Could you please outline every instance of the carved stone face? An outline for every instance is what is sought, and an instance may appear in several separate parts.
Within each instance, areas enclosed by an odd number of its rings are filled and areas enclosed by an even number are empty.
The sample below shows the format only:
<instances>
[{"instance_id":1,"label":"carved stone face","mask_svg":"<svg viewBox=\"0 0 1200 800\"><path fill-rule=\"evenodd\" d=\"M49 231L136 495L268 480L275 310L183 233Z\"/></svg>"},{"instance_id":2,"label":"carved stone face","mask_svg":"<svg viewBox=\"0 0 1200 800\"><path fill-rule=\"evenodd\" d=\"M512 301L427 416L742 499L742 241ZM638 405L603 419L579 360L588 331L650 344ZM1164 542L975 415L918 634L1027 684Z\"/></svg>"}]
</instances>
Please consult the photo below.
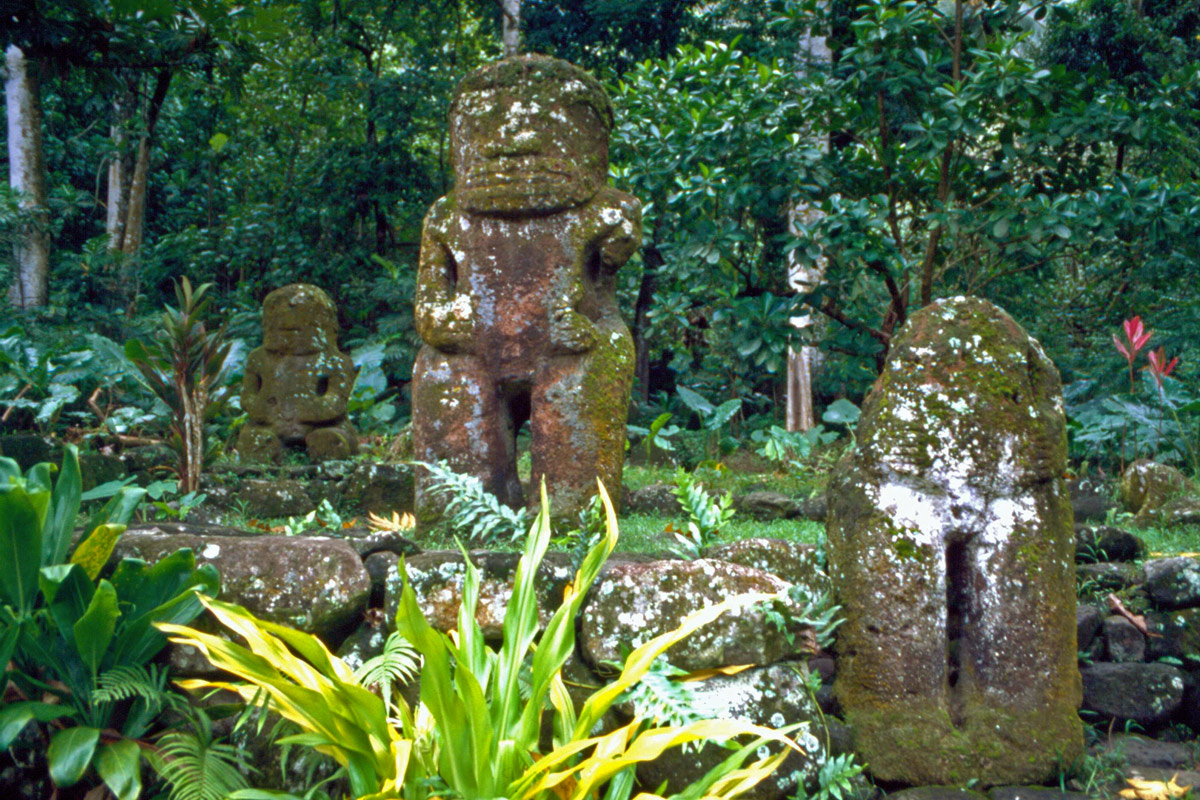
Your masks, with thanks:
<instances>
[{"instance_id":1,"label":"carved stone face","mask_svg":"<svg viewBox=\"0 0 1200 800\"><path fill-rule=\"evenodd\" d=\"M456 181L454 195L461 209L469 212L501 216L552 214L584 203L598 191L607 178L608 137L612 116L611 105L597 81L572 64L543 56L525 56L491 64L462 80L450 113L450 134Z\"/></svg>"},{"instance_id":2,"label":"carved stone face","mask_svg":"<svg viewBox=\"0 0 1200 800\"><path fill-rule=\"evenodd\" d=\"M337 325L336 312L330 297L320 288L304 284L292 284L273 291L263 301L263 345L269 352L302 355L326 352L336 348Z\"/></svg>"}]
</instances>

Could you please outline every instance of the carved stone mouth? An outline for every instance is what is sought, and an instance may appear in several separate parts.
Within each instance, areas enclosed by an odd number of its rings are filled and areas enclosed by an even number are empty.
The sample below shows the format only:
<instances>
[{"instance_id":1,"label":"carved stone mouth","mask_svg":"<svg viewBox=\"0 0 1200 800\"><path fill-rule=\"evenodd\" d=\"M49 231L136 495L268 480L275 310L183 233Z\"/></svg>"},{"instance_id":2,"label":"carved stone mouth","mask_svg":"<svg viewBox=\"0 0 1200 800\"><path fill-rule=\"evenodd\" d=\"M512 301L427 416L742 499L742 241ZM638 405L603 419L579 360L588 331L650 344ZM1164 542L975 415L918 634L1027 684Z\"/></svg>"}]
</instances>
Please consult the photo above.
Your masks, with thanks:
<instances>
[{"instance_id":1,"label":"carved stone mouth","mask_svg":"<svg viewBox=\"0 0 1200 800\"><path fill-rule=\"evenodd\" d=\"M466 183L466 187L472 189L482 189L492 187L520 184L552 184L559 185L569 183L575 178L573 173L562 170L525 170L519 171L508 170L504 171L485 171L475 172L470 175Z\"/></svg>"}]
</instances>

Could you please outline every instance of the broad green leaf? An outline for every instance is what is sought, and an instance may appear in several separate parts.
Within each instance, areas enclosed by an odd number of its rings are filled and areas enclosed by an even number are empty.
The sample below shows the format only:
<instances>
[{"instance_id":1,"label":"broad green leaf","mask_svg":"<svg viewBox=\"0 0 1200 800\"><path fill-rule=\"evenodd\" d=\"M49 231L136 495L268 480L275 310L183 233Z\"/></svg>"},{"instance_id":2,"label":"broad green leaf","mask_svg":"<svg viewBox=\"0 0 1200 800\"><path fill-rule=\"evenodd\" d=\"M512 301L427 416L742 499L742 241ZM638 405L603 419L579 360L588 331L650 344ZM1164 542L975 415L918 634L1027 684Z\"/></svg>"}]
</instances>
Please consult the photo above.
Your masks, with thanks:
<instances>
[{"instance_id":1,"label":"broad green leaf","mask_svg":"<svg viewBox=\"0 0 1200 800\"><path fill-rule=\"evenodd\" d=\"M57 732L51 740L47 753L47 759L50 776L55 785L61 788L72 786L82 778L93 756L100 734L98 729L80 726L68 728Z\"/></svg>"},{"instance_id":2,"label":"broad green leaf","mask_svg":"<svg viewBox=\"0 0 1200 800\"><path fill-rule=\"evenodd\" d=\"M111 583L101 579L84 615L73 626L76 649L94 677L98 672L100 663L112 639L117 620L120 615L116 592Z\"/></svg>"},{"instance_id":3,"label":"broad green leaf","mask_svg":"<svg viewBox=\"0 0 1200 800\"><path fill-rule=\"evenodd\" d=\"M42 565L62 564L66 559L81 501L82 486L77 447L68 443L64 449L61 469L53 491L51 503L43 529L43 542Z\"/></svg>"},{"instance_id":4,"label":"broad green leaf","mask_svg":"<svg viewBox=\"0 0 1200 800\"><path fill-rule=\"evenodd\" d=\"M828 406L822 417L823 421L830 424L843 424L850 426L856 425L861 414L860 409L850 401L844 398L840 398Z\"/></svg>"},{"instance_id":5,"label":"broad green leaf","mask_svg":"<svg viewBox=\"0 0 1200 800\"><path fill-rule=\"evenodd\" d=\"M71 558L71 563L82 567L89 579L95 580L98 576L110 557L115 546L126 526L122 524L103 524L96 527L91 533L76 549Z\"/></svg>"},{"instance_id":6,"label":"broad green leaf","mask_svg":"<svg viewBox=\"0 0 1200 800\"><path fill-rule=\"evenodd\" d=\"M80 566L68 564L59 564L42 568L39 575L39 584L46 606L54 620L60 634L73 645L73 627L87 611L95 592L95 586L88 578Z\"/></svg>"},{"instance_id":7,"label":"broad green leaf","mask_svg":"<svg viewBox=\"0 0 1200 800\"><path fill-rule=\"evenodd\" d=\"M704 422L704 427L709 430L717 430L724 425L740 410L742 403L741 399L736 398L723 403L714 409L711 415Z\"/></svg>"},{"instance_id":8,"label":"broad green leaf","mask_svg":"<svg viewBox=\"0 0 1200 800\"><path fill-rule=\"evenodd\" d=\"M714 411L714 407L708 400L698 393L684 386L677 386L676 392L680 399L687 407L696 412L702 417L706 417Z\"/></svg>"},{"instance_id":9,"label":"broad green leaf","mask_svg":"<svg viewBox=\"0 0 1200 800\"><path fill-rule=\"evenodd\" d=\"M13 485L0 488L0 601L10 605L22 613L31 611L37 587L37 578L42 558L43 522L49 498L49 492L28 493L22 485Z\"/></svg>"},{"instance_id":10,"label":"broad green leaf","mask_svg":"<svg viewBox=\"0 0 1200 800\"><path fill-rule=\"evenodd\" d=\"M117 800L137 800L142 788L140 773L140 748L133 740L123 739L100 747L96 760L97 771L111 792L116 796Z\"/></svg>"},{"instance_id":11,"label":"broad green leaf","mask_svg":"<svg viewBox=\"0 0 1200 800\"><path fill-rule=\"evenodd\" d=\"M59 704L51 704L35 701L21 701L0 705L0 752L5 752L28 723L35 720L45 722L76 714L76 708Z\"/></svg>"}]
</instances>

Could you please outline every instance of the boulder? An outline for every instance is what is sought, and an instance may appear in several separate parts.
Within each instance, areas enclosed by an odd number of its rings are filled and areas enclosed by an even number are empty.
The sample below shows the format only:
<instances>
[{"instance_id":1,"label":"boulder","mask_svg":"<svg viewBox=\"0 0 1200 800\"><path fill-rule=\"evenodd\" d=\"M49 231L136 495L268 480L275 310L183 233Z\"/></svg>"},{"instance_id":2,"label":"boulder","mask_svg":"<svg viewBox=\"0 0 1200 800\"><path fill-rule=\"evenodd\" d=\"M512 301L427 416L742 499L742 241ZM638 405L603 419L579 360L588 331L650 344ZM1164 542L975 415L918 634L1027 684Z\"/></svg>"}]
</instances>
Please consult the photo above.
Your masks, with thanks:
<instances>
[{"instance_id":1,"label":"boulder","mask_svg":"<svg viewBox=\"0 0 1200 800\"><path fill-rule=\"evenodd\" d=\"M1128 562L1145 558L1146 546L1141 538L1129 532L1113 526L1101 525L1099 526L1079 526L1076 531L1076 561L1080 563L1109 562Z\"/></svg>"},{"instance_id":2,"label":"boulder","mask_svg":"<svg viewBox=\"0 0 1200 800\"><path fill-rule=\"evenodd\" d=\"M125 462L118 457L99 453L81 453L79 457L80 470L83 490L88 491L99 485L113 481L118 481L126 476L127 470Z\"/></svg>"},{"instance_id":3,"label":"boulder","mask_svg":"<svg viewBox=\"0 0 1200 800\"><path fill-rule=\"evenodd\" d=\"M1114 733L1101 742L1100 747L1105 751L1119 753L1128 765L1164 769L1192 769L1197 766L1195 750L1184 743L1155 740L1141 735Z\"/></svg>"},{"instance_id":4,"label":"boulder","mask_svg":"<svg viewBox=\"0 0 1200 800\"><path fill-rule=\"evenodd\" d=\"M707 548L704 553L705 557L741 565L769 573L791 584L802 584L818 592L827 592L832 588L828 577L822 569L817 546L787 540L758 538L751 538Z\"/></svg>"},{"instance_id":5,"label":"boulder","mask_svg":"<svg viewBox=\"0 0 1200 800\"><path fill-rule=\"evenodd\" d=\"M1146 652L1146 638L1136 626L1123 616L1111 615L1103 620L1103 630L1108 660L1112 662L1139 662L1145 660Z\"/></svg>"},{"instance_id":6,"label":"boulder","mask_svg":"<svg viewBox=\"0 0 1200 800\"><path fill-rule=\"evenodd\" d=\"M1175 667L1158 663L1096 663L1081 669L1083 688L1083 708L1120 723L1132 721L1148 729L1156 728L1166 723L1181 705L1185 686L1184 673Z\"/></svg>"},{"instance_id":7,"label":"boulder","mask_svg":"<svg viewBox=\"0 0 1200 800\"><path fill-rule=\"evenodd\" d=\"M709 559L691 561L611 562L589 593L580 627L580 645L583 658L594 667L623 660L622 648L634 648L661 634L674 629L691 613L737 595L752 592L774 594L786 590L788 584L773 575L741 565ZM754 605L732 610L667 651L667 659L676 667L688 671L737 665L768 665L797 653L797 646L767 622L765 608Z\"/></svg>"},{"instance_id":8,"label":"boulder","mask_svg":"<svg viewBox=\"0 0 1200 800\"><path fill-rule=\"evenodd\" d=\"M675 495L675 487L669 484L657 483L624 492L623 512L633 514L648 514L677 515L681 513L679 502Z\"/></svg>"},{"instance_id":9,"label":"boulder","mask_svg":"<svg viewBox=\"0 0 1200 800\"><path fill-rule=\"evenodd\" d=\"M893 342L884 370L864 402L855 447L836 467L827 489L829 568L846 621L838 631L838 668L835 688L856 737L856 748L877 779L911 784L959 784L975 778L985 785L1031 783L1054 778L1061 762L1083 753L1082 727L1076 712L1080 695L1076 637L1073 520L1065 483L1066 429L1059 374L1038 343L1004 312L982 299L956 298L932 303L912 315Z\"/></svg>"},{"instance_id":10,"label":"boulder","mask_svg":"<svg viewBox=\"0 0 1200 800\"><path fill-rule=\"evenodd\" d=\"M152 562L185 546L195 551L197 564L213 564L221 576L221 599L244 606L261 619L287 625L316 635L334 647L361 617L370 592L370 580L359 557L346 542L324 537L222 535L223 528L176 525L168 527L150 526L128 530L117 544L112 558L137 557Z\"/></svg>"},{"instance_id":11,"label":"boulder","mask_svg":"<svg viewBox=\"0 0 1200 800\"><path fill-rule=\"evenodd\" d=\"M370 512L383 516L398 513L412 512L414 507L414 468L412 464L388 464L369 463L358 465L345 481L344 502L366 513Z\"/></svg>"},{"instance_id":12,"label":"boulder","mask_svg":"<svg viewBox=\"0 0 1200 800\"><path fill-rule=\"evenodd\" d=\"M734 496L733 501L734 508L741 514L763 521L798 518L802 515L802 506L800 502L780 492L761 490Z\"/></svg>"},{"instance_id":13,"label":"boulder","mask_svg":"<svg viewBox=\"0 0 1200 800\"><path fill-rule=\"evenodd\" d=\"M62 448L48 439L36 434L17 433L0 436L0 455L15 460L23 473L39 463L48 462L57 464L61 462Z\"/></svg>"},{"instance_id":14,"label":"boulder","mask_svg":"<svg viewBox=\"0 0 1200 800\"><path fill-rule=\"evenodd\" d=\"M1140 583L1145 579L1142 571L1135 563L1122 563L1101 562L1080 564L1075 568L1081 595L1091 595L1116 591L1120 591Z\"/></svg>"},{"instance_id":15,"label":"boulder","mask_svg":"<svg viewBox=\"0 0 1200 800\"><path fill-rule=\"evenodd\" d=\"M1090 605L1080 605L1076 610L1077 634L1077 648L1081 651L1088 650L1100 629L1104 614L1097 607Z\"/></svg>"},{"instance_id":16,"label":"boulder","mask_svg":"<svg viewBox=\"0 0 1200 800\"><path fill-rule=\"evenodd\" d=\"M778 800L795 795L801 786L807 791L815 790L817 773L828 756L824 743L826 739L821 723L821 715L809 694L799 673L787 664L776 664L727 676L721 675L689 684L693 698L692 708L706 717L738 720L774 728L799 723L805 724L791 736L805 752L791 753L776 772L755 787L753 797L763 800ZM671 748L656 760L638 765L638 777L643 786L658 787L665 781L668 793L676 793L698 780L729 755L729 751L710 745L697 749Z\"/></svg>"},{"instance_id":17,"label":"boulder","mask_svg":"<svg viewBox=\"0 0 1200 800\"><path fill-rule=\"evenodd\" d=\"M454 551L426 551L405 560L406 569L419 605L430 625L437 630L449 631L458 628L457 620L466 570L462 554ZM476 619L486 639L497 640L501 638L504 615L512 594L513 578L521 554L484 551L471 551L471 560L480 573L479 597L476 612ZM575 575L568 554L550 552L541 562L536 579L539 623L543 627L561 604L564 588ZM388 575L384 610L389 627L393 626L403 586L402 574L398 567Z\"/></svg>"},{"instance_id":18,"label":"boulder","mask_svg":"<svg viewBox=\"0 0 1200 800\"><path fill-rule=\"evenodd\" d=\"M1189 557L1173 557L1147 561L1144 565L1145 581L1146 590L1158 605L1168 608L1180 608L1200 605L1200 561Z\"/></svg>"},{"instance_id":19,"label":"boulder","mask_svg":"<svg viewBox=\"0 0 1200 800\"><path fill-rule=\"evenodd\" d=\"M1121 477L1120 490L1120 498L1126 510L1142 519L1150 518L1163 504L1167 499L1182 494L1188 486L1187 478L1176 468L1145 459L1141 459L1130 463Z\"/></svg>"},{"instance_id":20,"label":"boulder","mask_svg":"<svg viewBox=\"0 0 1200 800\"><path fill-rule=\"evenodd\" d=\"M1174 527L1186 525L1194 525L1200 523L1200 498L1189 494L1168 498L1153 516L1153 521L1165 527Z\"/></svg>"},{"instance_id":21,"label":"boulder","mask_svg":"<svg viewBox=\"0 0 1200 800\"><path fill-rule=\"evenodd\" d=\"M1051 788L1039 786L1007 786L993 788L988 795L989 800L1095 800L1092 796L1082 793L1063 791L1058 788Z\"/></svg>"},{"instance_id":22,"label":"boulder","mask_svg":"<svg viewBox=\"0 0 1200 800\"><path fill-rule=\"evenodd\" d=\"M1149 634L1148 659L1175 658L1189 668L1200 667L1200 607L1169 612L1150 611L1145 616Z\"/></svg>"},{"instance_id":23,"label":"boulder","mask_svg":"<svg viewBox=\"0 0 1200 800\"><path fill-rule=\"evenodd\" d=\"M1084 478L1070 481L1068 485L1074 516L1076 523L1104 521L1110 511L1119 507L1112 497L1110 486L1100 484L1093 480Z\"/></svg>"},{"instance_id":24,"label":"boulder","mask_svg":"<svg viewBox=\"0 0 1200 800\"><path fill-rule=\"evenodd\" d=\"M888 800L987 800L987 795L968 789L946 786L921 786L887 794Z\"/></svg>"},{"instance_id":25,"label":"boulder","mask_svg":"<svg viewBox=\"0 0 1200 800\"><path fill-rule=\"evenodd\" d=\"M241 483L235 495L236 501L241 504L247 515L260 518L303 516L314 510L315 506L308 494L304 485L296 480L246 480Z\"/></svg>"}]
</instances>

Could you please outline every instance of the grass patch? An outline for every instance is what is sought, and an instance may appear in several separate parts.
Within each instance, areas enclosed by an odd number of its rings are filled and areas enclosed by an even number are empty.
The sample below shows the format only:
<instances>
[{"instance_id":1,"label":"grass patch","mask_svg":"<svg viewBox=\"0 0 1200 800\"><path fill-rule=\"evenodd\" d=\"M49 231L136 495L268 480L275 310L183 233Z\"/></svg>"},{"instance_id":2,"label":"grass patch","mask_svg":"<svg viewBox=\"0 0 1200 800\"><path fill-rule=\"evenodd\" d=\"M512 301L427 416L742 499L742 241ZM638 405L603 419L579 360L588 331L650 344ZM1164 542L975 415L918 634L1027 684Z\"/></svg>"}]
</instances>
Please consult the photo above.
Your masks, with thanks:
<instances>
[{"instance_id":1,"label":"grass patch","mask_svg":"<svg viewBox=\"0 0 1200 800\"><path fill-rule=\"evenodd\" d=\"M677 529L686 527L687 519L681 513L677 515L647 514L631 514L619 518L620 537L617 548L617 552L644 553L657 553L668 552L678 544L671 533L665 532L668 524ZM781 539L817 545L823 542L825 534L824 523L808 520L780 520L765 522L746 517L735 516L733 520L716 538L718 544L753 538L766 538Z\"/></svg>"},{"instance_id":2,"label":"grass patch","mask_svg":"<svg viewBox=\"0 0 1200 800\"><path fill-rule=\"evenodd\" d=\"M1131 526L1130 531L1143 539L1147 546L1148 559L1186 554L1195 554L1200 552L1200 524L1168 527L1150 526L1138 528Z\"/></svg>"}]
</instances>

